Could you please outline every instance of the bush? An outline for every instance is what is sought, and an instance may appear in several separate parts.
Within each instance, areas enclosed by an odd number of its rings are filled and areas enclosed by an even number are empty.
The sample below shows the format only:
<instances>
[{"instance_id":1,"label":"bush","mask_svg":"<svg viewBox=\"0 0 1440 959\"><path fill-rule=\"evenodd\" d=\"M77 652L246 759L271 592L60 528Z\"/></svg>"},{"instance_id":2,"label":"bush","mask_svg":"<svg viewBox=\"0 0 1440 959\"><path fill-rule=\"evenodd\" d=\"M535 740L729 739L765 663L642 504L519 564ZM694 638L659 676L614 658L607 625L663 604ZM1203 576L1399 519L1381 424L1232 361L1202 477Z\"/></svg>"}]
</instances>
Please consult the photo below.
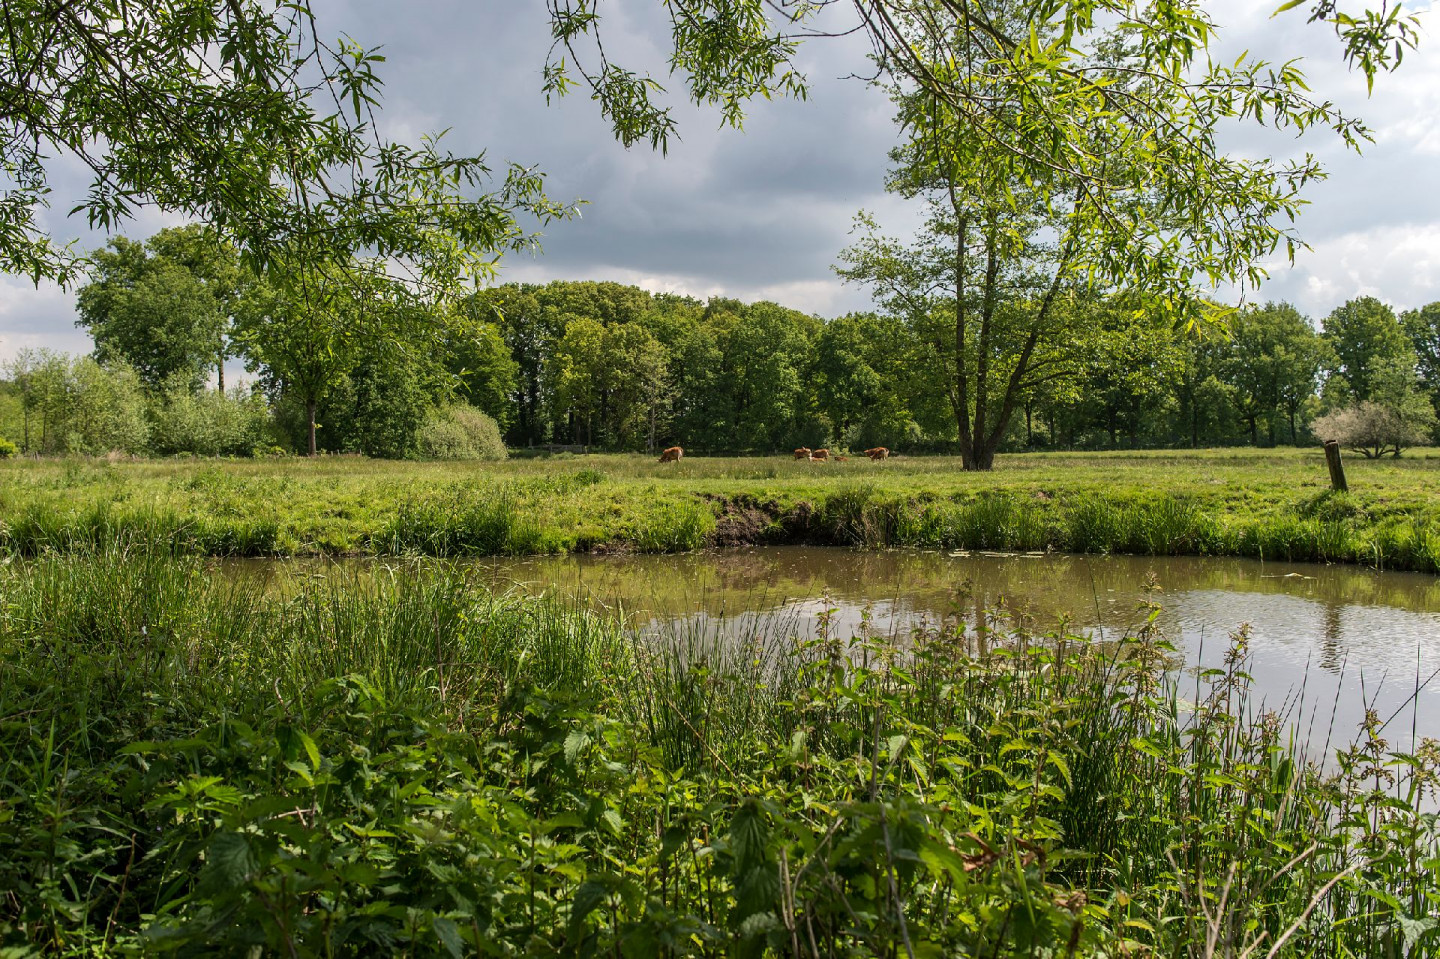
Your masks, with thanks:
<instances>
[{"instance_id":1,"label":"bush","mask_svg":"<svg viewBox=\"0 0 1440 959\"><path fill-rule=\"evenodd\" d=\"M1369 458L1377 458L1387 454L1397 458L1405 448L1424 442L1429 428L1434 425L1434 412L1427 407L1423 410L1398 409L1367 400L1356 405L1334 411L1315 420L1310 428L1322 442L1335 441Z\"/></svg>"},{"instance_id":2,"label":"bush","mask_svg":"<svg viewBox=\"0 0 1440 959\"><path fill-rule=\"evenodd\" d=\"M224 393L210 390L191 392L187 385L177 383L163 395L152 411L151 449L158 454L251 455L256 448L267 445L270 414L263 398L244 387L237 386Z\"/></svg>"},{"instance_id":3,"label":"bush","mask_svg":"<svg viewBox=\"0 0 1440 959\"><path fill-rule=\"evenodd\" d=\"M495 419L475 408L461 403L434 410L426 419L416 437L421 458L445 460L504 460L508 454Z\"/></svg>"},{"instance_id":4,"label":"bush","mask_svg":"<svg viewBox=\"0 0 1440 959\"><path fill-rule=\"evenodd\" d=\"M18 447L12 442L0 437L0 459L5 459L13 457L18 454Z\"/></svg>"},{"instance_id":5,"label":"bush","mask_svg":"<svg viewBox=\"0 0 1440 959\"><path fill-rule=\"evenodd\" d=\"M26 352L12 364L11 372L21 397L21 407L29 425L27 449L45 453L101 454L112 451L139 453L145 450L148 432L143 391L137 373L123 362L102 365L89 357L76 357L48 351Z\"/></svg>"}]
</instances>

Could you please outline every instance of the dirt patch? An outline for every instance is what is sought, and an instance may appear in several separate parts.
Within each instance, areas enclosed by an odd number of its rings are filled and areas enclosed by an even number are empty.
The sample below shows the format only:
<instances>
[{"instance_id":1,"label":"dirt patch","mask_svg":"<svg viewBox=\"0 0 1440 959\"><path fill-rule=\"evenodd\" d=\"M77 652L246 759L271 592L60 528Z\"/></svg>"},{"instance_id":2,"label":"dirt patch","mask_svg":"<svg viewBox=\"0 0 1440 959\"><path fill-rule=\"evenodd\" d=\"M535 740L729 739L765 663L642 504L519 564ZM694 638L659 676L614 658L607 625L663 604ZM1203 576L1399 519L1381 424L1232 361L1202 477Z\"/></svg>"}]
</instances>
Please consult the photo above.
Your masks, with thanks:
<instances>
[{"instance_id":1,"label":"dirt patch","mask_svg":"<svg viewBox=\"0 0 1440 959\"><path fill-rule=\"evenodd\" d=\"M714 546L731 547L768 544L789 541L788 530L781 522L781 507L774 501L762 501L753 496L743 495L734 497L706 494L704 498L719 507L716 526L710 538Z\"/></svg>"}]
</instances>

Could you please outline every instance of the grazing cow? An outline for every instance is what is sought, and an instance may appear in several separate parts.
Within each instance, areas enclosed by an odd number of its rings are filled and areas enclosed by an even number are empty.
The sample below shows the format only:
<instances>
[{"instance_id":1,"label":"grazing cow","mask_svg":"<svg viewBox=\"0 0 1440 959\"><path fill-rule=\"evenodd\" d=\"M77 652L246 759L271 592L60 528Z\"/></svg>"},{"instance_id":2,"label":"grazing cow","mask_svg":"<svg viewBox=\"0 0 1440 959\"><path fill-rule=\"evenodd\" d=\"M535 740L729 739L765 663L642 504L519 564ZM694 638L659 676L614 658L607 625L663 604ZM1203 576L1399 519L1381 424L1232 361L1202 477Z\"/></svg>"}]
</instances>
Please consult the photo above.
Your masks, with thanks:
<instances>
[{"instance_id":1,"label":"grazing cow","mask_svg":"<svg viewBox=\"0 0 1440 959\"><path fill-rule=\"evenodd\" d=\"M834 457L835 461L840 462L847 462L849 459L849 457L845 455L838 455Z\"/></svg>"},{"instance_id":2,"label":"grazing cow","mask_svg":"<svg viewBox=\"0 0 1440 959\"><path fill-rule=\"evenodd\" d=\"M816 449L811 454L811 459L814 461L829 461L829 449Z\"/></svg>"},{"instance_id":3,"label":"grazing cow","mask_svg":"<svg viewBox=\"0 0 1440 959\"><path fill-rule=\"evenodd\" d=\"M679 446L674 446L663 451L659 461L661 463L665 463L678 461L683 457L684 453L683 448Z\"/></svg>"},{"instance_id":4,"label":"grazing cow","mask_svg":"<svg viewBox=\"0 0 1440 959\"><path fill-rule=\"evenodd\" d=\"M866 455L873 461L879 461L887 459L890 452L887 448L881 447L877 447L864 451Z\"/></svg>"},{"instance_id":5,"label":"grazing cow","mask_svg":"<svg viewBox=\"0 0 1440 959\"><path fill-rule=\"evenodd\" d=\"M808 448L800 448L795 450L794 451L794 459L799 460L803 459L808 460L812 458L812 451Z\"/></svg>"}]
</instances>

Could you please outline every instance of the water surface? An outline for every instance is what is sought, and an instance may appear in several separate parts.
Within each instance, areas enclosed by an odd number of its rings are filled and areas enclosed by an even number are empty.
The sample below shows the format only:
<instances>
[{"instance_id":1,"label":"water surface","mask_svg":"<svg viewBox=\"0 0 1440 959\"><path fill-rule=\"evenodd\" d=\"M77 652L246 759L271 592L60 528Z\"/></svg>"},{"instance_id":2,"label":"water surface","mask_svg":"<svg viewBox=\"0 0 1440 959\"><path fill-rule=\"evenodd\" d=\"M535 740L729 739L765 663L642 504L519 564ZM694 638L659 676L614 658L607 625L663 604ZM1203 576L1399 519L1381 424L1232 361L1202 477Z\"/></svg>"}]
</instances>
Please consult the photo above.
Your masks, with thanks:
<instances>
[{"instance_id":1,"label":"water surface","mask_svg":"<svg viewBox=\"0 0 1440 959\"><path fill-rule=\"evenodd\" d=\"M636 630L721 639L752 635L813 634L825 610L840 635L855 634L864 622L875 632L905 635L914 627L986 615L1020 619L1039 631L1060 627L1111 638L1136 631L1154 603L1162 605L1157 624L1189 664L1219 665L1234 631L1248 627L1255 689L1268 707L1288 711L1301 738L1318 746L1350 741L1368 704L1391 722L1385 733L1393 748L1407 749L1415 736L1440 736L1440 675L1415 692L1440 666L1440 577L1379 572L1347 566L1271 563L1240 559L868 551L805 547L770 547L672 556L569 556L470 561L466 564L498 588L556 595L623 615Z\"/></svg>"}]
</instances>

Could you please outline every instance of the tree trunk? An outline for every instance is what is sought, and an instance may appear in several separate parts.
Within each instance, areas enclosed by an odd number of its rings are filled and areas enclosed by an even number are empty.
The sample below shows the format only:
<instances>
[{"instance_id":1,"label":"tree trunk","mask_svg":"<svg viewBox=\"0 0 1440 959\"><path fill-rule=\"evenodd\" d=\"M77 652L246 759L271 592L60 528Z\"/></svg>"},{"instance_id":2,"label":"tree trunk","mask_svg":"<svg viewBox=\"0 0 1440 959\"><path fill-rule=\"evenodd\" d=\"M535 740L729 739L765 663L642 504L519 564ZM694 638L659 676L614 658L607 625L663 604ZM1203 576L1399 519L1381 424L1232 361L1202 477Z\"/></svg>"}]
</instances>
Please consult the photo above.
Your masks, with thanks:
<instances>
[{"instance_id":1,"label":"tree trunk","mask_svg":"<svg viewBox=\"0 0 1440 959\"><path fill-rule=\"evenodd\" d=\"M224 394L226 388L225 383L224 362L225 356L223 350L219 356L217 362L217 385L219 393Z\"/></svg>"},{"instance_id":2,"label":"tree trunk","mask_svg":"<svg viewBox=\"0 0 1440 959\"><path fill-rule=\"evenodd\" d=\"M307 455L313 457L317 455L316 428L316 402L313 398L306 401L307 419Z\"/></svg>"},{"instance_id":3,"label":"tree trunk","mask_svg":"<svg viewBox=\"0 0 1440 959\"><path fill-rule=\"evenodd\" d=\"M1025 406L1027 439L1026 443L1027 449L1034 447L1033 426L1033 419L1032 402L1027 399Z\"/></svg>"}]
</instances>

